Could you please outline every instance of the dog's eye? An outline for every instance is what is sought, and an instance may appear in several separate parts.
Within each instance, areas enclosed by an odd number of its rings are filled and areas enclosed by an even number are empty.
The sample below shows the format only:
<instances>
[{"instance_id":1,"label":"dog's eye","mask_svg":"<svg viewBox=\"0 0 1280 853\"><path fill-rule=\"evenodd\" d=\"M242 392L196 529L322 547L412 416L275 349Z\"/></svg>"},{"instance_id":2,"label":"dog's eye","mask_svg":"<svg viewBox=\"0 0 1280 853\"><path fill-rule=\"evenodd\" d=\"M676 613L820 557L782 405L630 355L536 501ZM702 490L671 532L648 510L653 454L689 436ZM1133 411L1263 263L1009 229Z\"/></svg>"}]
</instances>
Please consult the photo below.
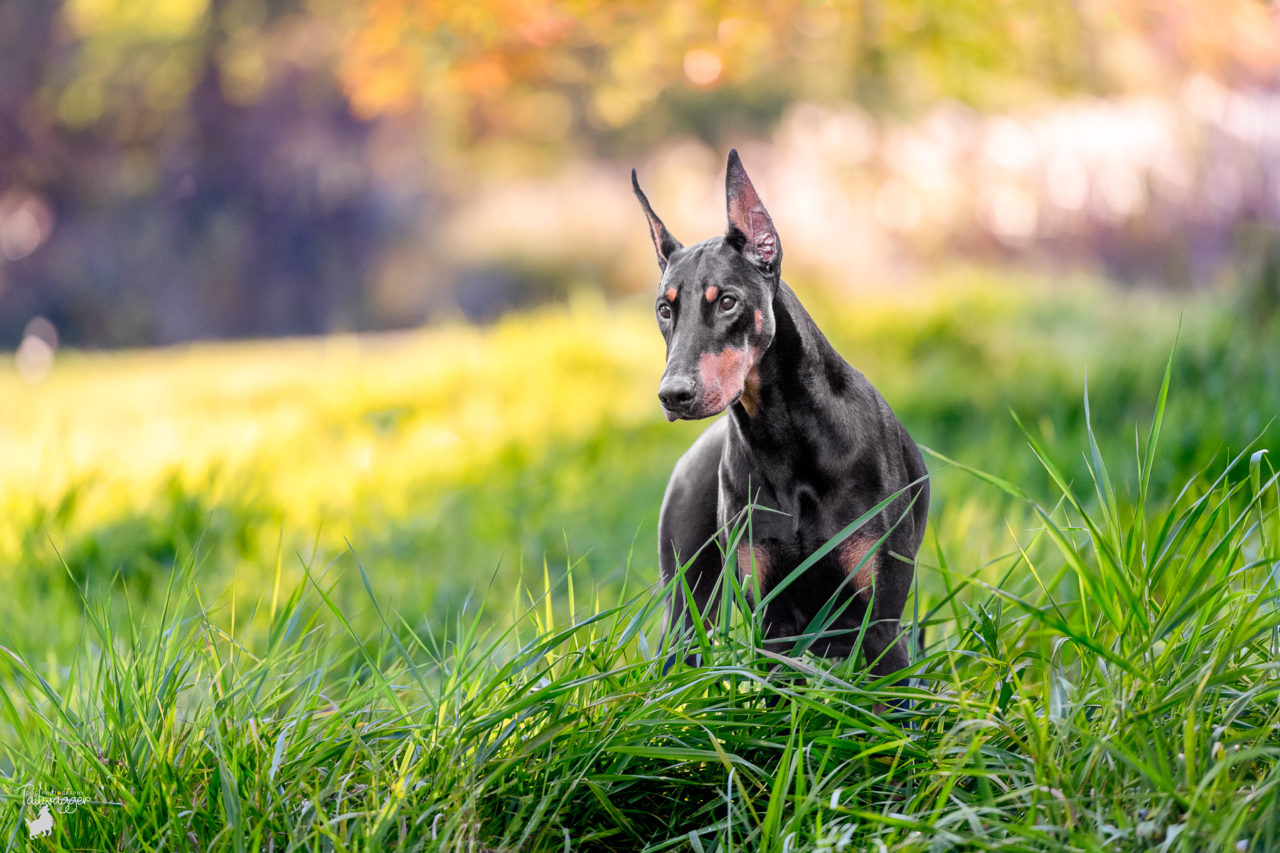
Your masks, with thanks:
<instances>
[{"instance_id":1,"label":"dog's eye","mask_svg":"<svg viewBox=\"0 0 1280 853\"><path fill-rule=\"evenodd\" d=\"M736 305L737 301L734 297L726 295L720 299L720 310L723 312L731 311Z\"/></svg>"},{"instance_id":2,"label":"dog's eye","mask_svg":"<svg viewBox=\"0 0 1280 853\"><path fill-rule=\"evenodd\" d=\"M659 317L663 319L670 319L672 315L672 311L669 304L664 303L659 305L657 311Z\"/></svg>"}]
</instances>

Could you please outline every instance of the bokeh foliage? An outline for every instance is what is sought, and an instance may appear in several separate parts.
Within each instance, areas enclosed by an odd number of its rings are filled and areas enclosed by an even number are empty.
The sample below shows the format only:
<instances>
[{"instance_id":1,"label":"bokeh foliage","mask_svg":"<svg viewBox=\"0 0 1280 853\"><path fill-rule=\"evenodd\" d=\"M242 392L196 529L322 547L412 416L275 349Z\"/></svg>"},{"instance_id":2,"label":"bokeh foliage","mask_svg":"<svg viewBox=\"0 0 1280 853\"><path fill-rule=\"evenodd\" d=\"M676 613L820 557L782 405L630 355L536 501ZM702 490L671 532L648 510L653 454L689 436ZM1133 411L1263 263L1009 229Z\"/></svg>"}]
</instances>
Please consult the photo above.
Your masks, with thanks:
<instances>
[{"instance_id":1,"label":"bokeh foliage","mask_svg":"<svg viewBox=\"0 0 1280 853\"><path fill-rule=\"evenodd\" d=\"M1277 70L1276 35L1265 10L1254 3L1196 4L1157 9L1141 3L931 3L913 0L725 2L611 3L598 0L546 0L452 5L426 0L382 0L371 5L343 60L343 77L360 113L406 111L424 105L465 146L489 140L515 148L538 140L571 149L622 133L646 143L695 130L718 141L725 125L740 129L776 119L781 104L794 99L852 100L874 110L911 111L946 97L980 109L999 109L1072 92L1118 91L1149 82L1152 74L1175 77L1191 68L1207 68L1233 81L1261 79ZM1158 32L1160 43L1142 43Z\"/></svg>"}]
</instances>

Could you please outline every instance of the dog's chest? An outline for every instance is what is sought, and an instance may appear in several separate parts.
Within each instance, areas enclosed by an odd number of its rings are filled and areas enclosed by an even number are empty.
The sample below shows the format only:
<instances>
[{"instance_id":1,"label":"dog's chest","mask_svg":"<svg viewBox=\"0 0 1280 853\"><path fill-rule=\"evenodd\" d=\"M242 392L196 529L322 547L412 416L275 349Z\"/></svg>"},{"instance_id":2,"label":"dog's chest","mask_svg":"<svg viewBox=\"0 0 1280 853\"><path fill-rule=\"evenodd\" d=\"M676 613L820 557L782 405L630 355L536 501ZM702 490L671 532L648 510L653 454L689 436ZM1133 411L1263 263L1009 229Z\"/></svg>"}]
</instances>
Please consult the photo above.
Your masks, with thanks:
<instances>
[{"instance_id":1,"label":"dog's chest","mask_svg":"<svg viewBox=\"0 0 1280 853\"><path fill-rule=\"evenodd\" d=\"M852 593L867 586L879 563L869 555L878 550L877 541L885 529L883 513L868 519L851 532L846 528L865 514L883 497L883 474L873 460L849 455L843 465L830 465L822 470L823 477L813 479L798 475L802 466L763 459L744 443L733 445L732 438L719 469L717 510L722 548L727 548L736 535L736 561L743 579L765 592L831 540L845 533L843 541L811 564L796 592L820 600L847 586Z\"/></svg>"},{"instance_id":2,"label":"dog's chest","mask_svg":"<svg viewBox=\"0 0 1280 853\"><path fill-rule=\"evenodd\" d=\"M731 478L722 476L718 507L722 546L727 547L735 536L739 544L738 561L743 571L753 571L763 587L770 586L837 534L853 516L843 521L844 508L829 495L820 494L812 487L802 483L791 483L787 491L773 489L766 484L752 485L751 492ZM819 560L819 566L836 558Z\"/></svg>"}]
</instances>

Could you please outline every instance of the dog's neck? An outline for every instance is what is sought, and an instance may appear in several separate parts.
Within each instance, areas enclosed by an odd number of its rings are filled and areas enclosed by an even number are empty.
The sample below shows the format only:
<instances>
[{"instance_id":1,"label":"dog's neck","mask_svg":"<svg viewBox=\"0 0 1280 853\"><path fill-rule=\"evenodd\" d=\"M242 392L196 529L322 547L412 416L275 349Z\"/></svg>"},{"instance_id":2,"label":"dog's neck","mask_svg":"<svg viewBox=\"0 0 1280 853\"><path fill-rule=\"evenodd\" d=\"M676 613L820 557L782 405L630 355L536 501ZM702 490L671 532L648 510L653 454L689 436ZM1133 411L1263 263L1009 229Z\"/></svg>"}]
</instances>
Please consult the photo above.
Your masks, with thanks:
<instances>
[{"instance_id":1,"label":"dog's neck","mask_svg":"<svg viewBox=\"0 0 1280 853\"><path fill-rule=\"evenodd\" d=\"M754 365L744 386L744 392L732 411L740 426L748 433L782 412L812 411L823 402L813 391L815 381L822 381L822 373L826 364L843 362L786 282L780 282L773 301L775 332L773 340Z\"/></svg>"}]
</instances>

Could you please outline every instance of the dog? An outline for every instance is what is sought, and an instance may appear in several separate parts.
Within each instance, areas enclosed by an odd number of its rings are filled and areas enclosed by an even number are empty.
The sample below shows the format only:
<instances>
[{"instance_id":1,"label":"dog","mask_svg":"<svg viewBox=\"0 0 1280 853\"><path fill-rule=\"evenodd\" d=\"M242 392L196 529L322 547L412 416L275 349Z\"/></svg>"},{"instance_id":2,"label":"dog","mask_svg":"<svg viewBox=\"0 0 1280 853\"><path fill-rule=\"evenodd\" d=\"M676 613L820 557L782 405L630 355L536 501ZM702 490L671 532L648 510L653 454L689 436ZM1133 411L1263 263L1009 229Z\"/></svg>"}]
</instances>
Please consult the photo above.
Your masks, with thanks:
<instances>
[{"instance_id":1,"label":"dog","mask_svg":"<svg viewBox=\"0 0 1280 853\"><path fill-rule=\"evenodd\" d=\"M736 564L744 590L759 603L781 586L763 608L765 642L782 650L806 636L813 652L829 658L846 657L859 647L876 676L897 672L909 666L908 644L900 623L927 519L929 498L928 474L918 447L868 380L837 353L781 276L782 246L777 231L735 149L729 152L726 179L727 228L724 234L686 247L674 238L652 209L632 169L632 187L647 219L661 274L655 311L666 345L666 365L657 393L667 421L703 419L728 412L709 426L676 463L659 512L659 557L662 582L672 588L662 634L673 644L692 629L693 617L679 584L671 585L681 570L703 619L714 621L721 575L727 565ZM887 504L791 582L782 583L794 569L860 517L887 500ZM742 523L751 505L750 540L741 535L729 560L731 526ZM817 636L807 630L825 607L837 614Z\"/></svg>"}]
</instances>

